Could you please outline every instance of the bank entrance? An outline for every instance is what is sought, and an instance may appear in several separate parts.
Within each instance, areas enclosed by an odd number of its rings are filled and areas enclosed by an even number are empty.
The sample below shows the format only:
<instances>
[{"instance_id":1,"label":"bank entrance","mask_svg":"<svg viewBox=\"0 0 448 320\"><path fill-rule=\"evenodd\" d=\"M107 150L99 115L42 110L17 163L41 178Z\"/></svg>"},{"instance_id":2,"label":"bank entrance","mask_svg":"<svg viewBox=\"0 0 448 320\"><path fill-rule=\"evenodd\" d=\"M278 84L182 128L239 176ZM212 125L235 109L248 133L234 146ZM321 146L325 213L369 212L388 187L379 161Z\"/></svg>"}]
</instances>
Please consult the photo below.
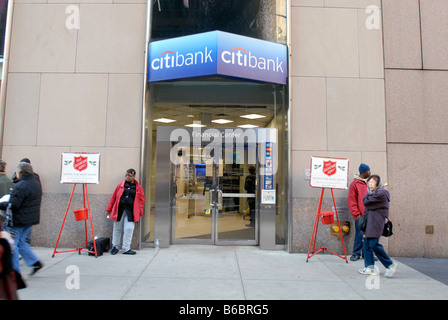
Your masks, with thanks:
<instances>
[{"instance_id":1,"label":"bank entrance","mask_svg":"<svg viewBox=\"0 0 448 320\"><path fill-rule=\"evenodd\" d=\"M256 245L268 249L284 247L287 242L288 213L287 204L287 156L285 86L215 78L201 80L152 83L148 86L146 110L146 124L143 180L148 196L141 228L141 242L150 242L158 239L162 247L174 244L245 245Z\"/></svg>"},{"instance_id":2,"label":"bank entrance","mask_svg":"<svg viewBox=\"0 0 448 320\"><path fill-rule=\"evenodd\" d=\"M214 244L219 245L227 244L238 245L258 245L259 207L259 170L260 162L258 158L262 144L257 142L258 129L253 128L244 130L239 128L219 128L213 127L202 130L198 127L191 129L176 127L160 127L158 131L158 149L160 159L167 157L162 154L169 153L170 161L169 171L170 181L170 193L156 198L156 208L161 207L168 197L170 202L171 218L171 235L172 243ZM161 177L166 175L161 168L157 174Z\"/></svg>"}]
</instances>

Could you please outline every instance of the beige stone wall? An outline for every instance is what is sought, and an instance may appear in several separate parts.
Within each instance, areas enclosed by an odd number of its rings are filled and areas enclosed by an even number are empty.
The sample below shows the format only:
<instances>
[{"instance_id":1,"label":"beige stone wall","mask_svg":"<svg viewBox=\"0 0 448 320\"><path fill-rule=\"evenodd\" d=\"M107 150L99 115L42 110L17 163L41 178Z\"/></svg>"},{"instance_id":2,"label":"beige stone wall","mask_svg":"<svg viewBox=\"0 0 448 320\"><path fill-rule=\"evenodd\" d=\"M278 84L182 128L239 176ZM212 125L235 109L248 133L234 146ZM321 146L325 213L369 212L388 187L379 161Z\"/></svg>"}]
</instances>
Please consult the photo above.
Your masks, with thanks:
<instances>
[{"instance_id":1,"label":"beige stone wall","mask_svg":"<svg viewBox=\"0 0 448 320\"><path fill-rule=\"evenodd\" d=\"M304 170L310 167L310 156L327 156L349 158L350 162L349 182L351 182L361 162L368 163L374 173L380 174L387 182L386 129L384 81L383 44L381 18L381 1L313 0L291 0L291 77L292 93L290 105L291 118L292 178L292 251L307 252L317 208L320 189L312 189L304 175ZM318 238L331 250L342 252L341 242L335 237L329 235L328 227L320 227ZM347 190L336 190L335 194L340 218L353 221L347 209L346 199ZM377 6L377 27L368 29L366 22L371 22L372 13L365 9L371 5ZM353 233L344 238L347 252L351 254ZM325 202L330 204L331 193L328 189Z\"/></svg>"},{"instance_id":2,"label":"beige stone wall","mask_svg":"<svg viewBox=\"0 0 448 320\"><path fill-rule=\"evenodd\" d=\"M89 192L95 216L96 231L97 235L109 235L111 222L105 219L104 209L109 196L119 181L123 180L126 169L131 168L139 169L140 161L143 75L144 69L144 49L146 18L146 0L79 0L75 1L57 0L16 0L14 6L6 103L4 137L1 155L8 164L8 174L12 174L18 161L24 157L30 158L35 171L40 175L44 193L41 224L33 231L34 245L50 245L55 244L72 186L59 184L61 152L101 152L101 179L99 185L89 185ZM67 28L66 23L73 11L66 9L73 4L79 8L80 28ZM62 245L75 243L80 231L72 232L68 227Z\"/></svg>"},{"instance_id":3,"label":"beige stone wall","mask_svg":"<svg viewBox=\"0 0 448 320\"><path fill-rule=\"evenodd\" d=\"M391 238L389 247L391 254L405 256L447 257L448 211L448 203L445 190L445 182L448 178L447 171L443 168L444 161L448 156L448 125L448 32L448 2L444 0L383 0L385 75L389 182L392 196L391 211L396 230L395 235ZM426 234L425 225L434 225L434 234Z\"/></svg>"}]
</instances>

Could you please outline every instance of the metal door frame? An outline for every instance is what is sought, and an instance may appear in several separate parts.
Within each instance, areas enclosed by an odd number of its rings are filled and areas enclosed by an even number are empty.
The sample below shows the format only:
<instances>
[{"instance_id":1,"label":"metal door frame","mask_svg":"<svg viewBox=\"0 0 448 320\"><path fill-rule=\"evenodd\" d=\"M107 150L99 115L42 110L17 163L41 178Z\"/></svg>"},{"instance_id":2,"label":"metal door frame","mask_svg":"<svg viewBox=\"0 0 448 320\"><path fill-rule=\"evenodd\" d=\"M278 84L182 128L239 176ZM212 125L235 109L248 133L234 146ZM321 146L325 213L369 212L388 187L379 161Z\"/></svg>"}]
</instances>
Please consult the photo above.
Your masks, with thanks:
<instances>
[{"instance_id":1,"label":"metal door frame","mask_svg":"<svg viewBox=\"0 0 448 320\"><path fill-rule=\"evenodd\" d=\"M255 214L254 239L219 239L219 194L221 194L221 206L223 203L223 199L233 197L231 196L236 195L240 198L248 198L248 194L242 193L223 193L223 191L219 189L219 180L221 177L216 174L218 166L217 162L213 162L212 175L212 189L205 192L212 192L212 202L209 204L212 206L211 219L210 239L201 239L197 238L193 239L183 238L175 238L176 199L175 182L175 164L171 163L170 178L170 194L171 226L171 244L206 244L220 246L232 245L237 246L254 246L258 245L259 231L258 227L259 227L258 219L259 215L258 209L259 207L256 194L260 194L256 191L254 198L256 199ZM257 160L256 167L256 172L258 172L259 165ZM256 188L258 188L259 184L257 181ZM170 149L172 146L173 142L171 142ZM213 128L218 130L221 128Z\"/></svg>"}]
</instances>

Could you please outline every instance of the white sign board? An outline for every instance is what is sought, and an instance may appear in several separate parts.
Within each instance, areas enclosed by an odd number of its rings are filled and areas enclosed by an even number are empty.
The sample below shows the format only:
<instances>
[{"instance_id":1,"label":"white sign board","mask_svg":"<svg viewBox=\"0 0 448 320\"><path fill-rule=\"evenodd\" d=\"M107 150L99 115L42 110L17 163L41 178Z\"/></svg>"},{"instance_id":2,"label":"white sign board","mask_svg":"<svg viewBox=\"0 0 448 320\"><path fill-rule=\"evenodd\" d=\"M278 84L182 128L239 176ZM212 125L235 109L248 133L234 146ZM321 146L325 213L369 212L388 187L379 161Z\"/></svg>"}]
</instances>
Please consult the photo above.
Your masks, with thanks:
<instances>
[{"instance_id":1,"label":"white sign board","mask_svg":"<svg viewBox=\"0 0 448 320\"><path fill-rule=\"evenodd\" d=\"M311 187L321 188L342 189L348 189L348 183L349 159L334 158L316 157L311 157L311 176L310 183Z\"/></svg>"},{"instance_id":2,"label":"white sign board","mask_svg":"<svg viewBox=\"0 0 448 320\"><path fill-rule=\"evenodd\" d=\"M74 183L95 184L99 184L100 172L100 153L62 153L61 160L61 183Z\"/></svg>"},{"instance_id":3,"label":"white sign board","mask_svg":"<svg viewBox=\"0 0 448 320\"><path fill-rule=\"evenodd\" d=\"M262 204L275 204L276 202L275 196L276 196L275 192L277 191L273 190L262 189Z\"/></svg>"}]
</instances>

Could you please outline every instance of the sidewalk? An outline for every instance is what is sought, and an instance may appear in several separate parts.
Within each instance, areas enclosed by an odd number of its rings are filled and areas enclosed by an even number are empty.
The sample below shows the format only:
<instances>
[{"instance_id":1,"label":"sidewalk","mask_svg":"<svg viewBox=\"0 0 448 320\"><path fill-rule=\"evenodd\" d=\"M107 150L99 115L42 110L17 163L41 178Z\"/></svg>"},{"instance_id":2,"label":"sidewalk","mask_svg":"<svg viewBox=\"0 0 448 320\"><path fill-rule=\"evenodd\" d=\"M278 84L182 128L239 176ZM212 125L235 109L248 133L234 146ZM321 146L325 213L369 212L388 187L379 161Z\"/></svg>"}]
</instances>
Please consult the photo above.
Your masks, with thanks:
<instances>
[{"instance_id":1,"label":"sidewalk","mask_svg":"<svg viewBox=\"0 0 448 320\"><path fill-rule=\"evenodd\" d=\"M256 247L231 247L174 245L157 252L150 248L138 250L136 256L118 254L113 256L108 252L97 258L90 256L86 253L59 253L52 259L53 248L32 248L44 264L44 268L32 277L28 276L30 269L22 263L21 270L28 287L19 291L19 299L68 300L72 299L129 300L251 300L330 299L358 300L393 299L448 299L448 286L425 275L411 268L397 260L398 266L395 276L391 278L384 277L384 266L377 264L381 272L379 277L361 275L356 271L363 267L363 260L347 263L342 259L331 254L319 254L306 261L306 254L292 254L282 251L263 251Z\"/></svg>"}]
</instances>

